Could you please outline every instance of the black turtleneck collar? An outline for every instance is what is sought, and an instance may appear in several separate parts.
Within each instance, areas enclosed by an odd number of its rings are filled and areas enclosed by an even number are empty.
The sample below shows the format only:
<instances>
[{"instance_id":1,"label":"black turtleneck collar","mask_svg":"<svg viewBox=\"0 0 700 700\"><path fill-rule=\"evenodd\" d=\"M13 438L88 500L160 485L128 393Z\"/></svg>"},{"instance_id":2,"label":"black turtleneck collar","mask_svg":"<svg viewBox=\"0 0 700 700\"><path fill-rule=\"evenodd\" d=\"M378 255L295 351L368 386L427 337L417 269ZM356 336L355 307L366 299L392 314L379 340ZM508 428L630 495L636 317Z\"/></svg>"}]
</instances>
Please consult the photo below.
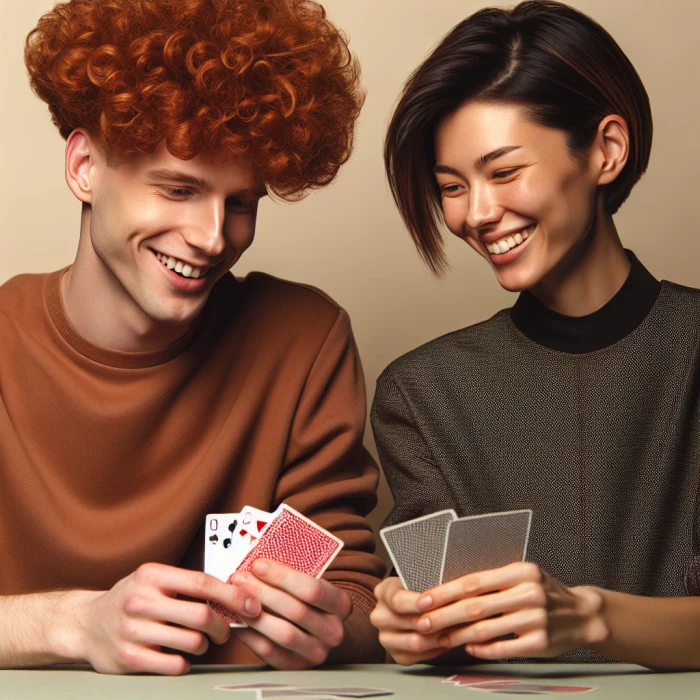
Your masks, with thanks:
<instances>
[{"instance_id":1,"label":"black turtleneck collar","mask_svg":"<svg viewBox=\"0 0 700 700\"><path fill-rule=\"evenodd\" d=\"M602 349L622 339L637 327L645 318L655 303L661 289L661 283L650 274L631 251L625 250L632 265L627 279L615 295L602 307L593 313L580 317L567 316L554 311L545 306L529 291L522 292L510 312L510 317L519 330L534 342L554 350L577 354L591 352Z\"/></svg>"}]
</instances>

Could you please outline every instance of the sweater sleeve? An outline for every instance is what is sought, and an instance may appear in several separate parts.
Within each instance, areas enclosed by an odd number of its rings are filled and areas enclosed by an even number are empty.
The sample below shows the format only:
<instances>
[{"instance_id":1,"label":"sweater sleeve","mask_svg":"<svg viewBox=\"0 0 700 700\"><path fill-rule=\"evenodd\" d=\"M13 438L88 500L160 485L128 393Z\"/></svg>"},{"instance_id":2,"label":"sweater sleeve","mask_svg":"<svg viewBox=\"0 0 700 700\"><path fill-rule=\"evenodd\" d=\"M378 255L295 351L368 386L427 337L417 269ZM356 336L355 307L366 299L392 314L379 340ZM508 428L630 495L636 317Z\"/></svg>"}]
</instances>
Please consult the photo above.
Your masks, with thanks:
<instances>
[{"instance_id":1,"label":"sweater sleeve","mask_svg":"<svg viewBox=\"0 0 700 700\"><path fill-rule=\"evenodd\" d=\"M419 417L411 405L405 391L389 371L385 371L378 380L371 416L372 426L381 463L396 504L383 525L392 525L440 510L455 508L454 498L446 482L440 465L436 464L429 448L421 434Z\"/></svg>"},{"instance_id":2,"label":"sweater sleeve","mask_svg":"<svg viewBox=\"0 0 700 700\"><path fill-rule=\"evenodd\" d=\"M366 415L366 398L362 369L347 314L340 310L308 374L294 417L282 471L275 492L275 504L286 502L341 539L345 545L323 577L347 590L353 599L354 610L346 625L346 640L332 655L332 662L354 663L383 661L384 654L368 616L375 604L373 589L384 574L385 566L374 553L375 545L373 532L365 516L376 504L378 469L362 444Z\"/></svg>"}]
</instances>

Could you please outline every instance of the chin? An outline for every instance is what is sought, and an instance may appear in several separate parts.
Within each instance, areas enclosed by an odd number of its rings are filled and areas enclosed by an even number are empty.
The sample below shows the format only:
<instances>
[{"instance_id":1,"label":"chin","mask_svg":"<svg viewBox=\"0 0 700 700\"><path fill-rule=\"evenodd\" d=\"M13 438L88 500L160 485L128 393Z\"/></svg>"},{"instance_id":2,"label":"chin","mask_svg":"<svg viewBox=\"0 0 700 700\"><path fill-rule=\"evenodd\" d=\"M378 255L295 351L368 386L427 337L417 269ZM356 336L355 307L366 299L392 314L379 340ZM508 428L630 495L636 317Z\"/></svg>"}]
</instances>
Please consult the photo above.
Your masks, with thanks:
<instances>
[{"instance_id":1,"label":"chin","mask_svg":"<svg viewBox=\"0 0 700 700\"><path fill-rule=\"evenodd\" d=\"M517 293L530 289L536 285L538 281L527 275L508 274L502 275L496 274L496 278L501 287L507 291Z\"/></svg>"}]
</instances>

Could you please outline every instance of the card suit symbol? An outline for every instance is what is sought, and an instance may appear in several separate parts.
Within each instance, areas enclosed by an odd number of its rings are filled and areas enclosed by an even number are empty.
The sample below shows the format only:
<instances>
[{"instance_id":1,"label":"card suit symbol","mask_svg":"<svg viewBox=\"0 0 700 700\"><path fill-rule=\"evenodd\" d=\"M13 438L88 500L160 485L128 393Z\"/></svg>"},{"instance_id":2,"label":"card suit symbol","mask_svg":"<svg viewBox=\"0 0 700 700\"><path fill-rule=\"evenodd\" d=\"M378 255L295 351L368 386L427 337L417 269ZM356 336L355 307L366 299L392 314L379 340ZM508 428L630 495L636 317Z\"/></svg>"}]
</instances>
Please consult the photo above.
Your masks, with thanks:
<instances>
[{"instance_id":1,"label":"card suit symbol","mask_svg":"<svg viewBox=\"0 0 700 700\"><path fill-rule=\"evenodd\" d=\"M237 524L237 520L232 521L228 526L228 529L232 534Z\"/></svg>"},{"instance_id":2,"label":"card suit symbol","mask_svg":"<svg viewBox=\"0 0 700 700\"><path fill-rule=\"evenodd\" d=\"M230 538L226 538L223 542L224 549L225 548L227 548L231 546L231 542L232 542Z\"/></svg>"},{"instance_id":3,"label":"card suit symbol","mask_svg":"<svg viewBox=\"0 0 700 700\"><path fill-rule=\"evenodd\" d=\"M240 536L243 537L244 537L249 534L246 529L241 529L240 532Z\"/></svg>"},{"instance_id":4,"label":"card suit symbol","mask_svg":"<svg viewBox=\"0 0 700 700\"><path fill-rule=\"evenodd\" d=\"M215 544L217 543L219 539L217 535L215 534L209 537L209 541Z\"/></svg>"},{"instance_id":5,"label":"card suit symbol","mask_svg":"<svg viewBox=\"0 0 700 700\"><path fill-rule=\"evenodd\" d=\"M258 532L259 532L264 528L266 524L265 521L257 521L256 524Z\"/></svg>"}]
</instances>

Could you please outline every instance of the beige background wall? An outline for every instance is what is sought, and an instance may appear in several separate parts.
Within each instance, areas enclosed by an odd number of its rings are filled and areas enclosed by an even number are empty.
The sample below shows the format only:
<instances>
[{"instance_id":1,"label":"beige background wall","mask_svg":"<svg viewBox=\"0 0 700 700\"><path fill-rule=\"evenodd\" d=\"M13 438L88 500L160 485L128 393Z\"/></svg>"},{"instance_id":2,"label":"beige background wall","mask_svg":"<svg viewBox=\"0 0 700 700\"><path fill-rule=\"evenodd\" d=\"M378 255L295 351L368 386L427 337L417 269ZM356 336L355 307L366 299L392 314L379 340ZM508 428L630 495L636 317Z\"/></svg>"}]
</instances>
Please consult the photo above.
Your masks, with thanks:
<instances>
[{"instance_id":1,"label":"beige background wall","mask_svg":"<svg viewBox=\"0 0 700 700\"><path fill-rule=\"evenodd\" d=\"M393 358L436 336L481 320L513 302L514 297L498 287L486 263L454 238L447 249L454 269L447 279L437 282L421 265L397 215L386 186L381 157L382 139L389 113L407 75L455 23L486 4L478 0L324 0L330 17L348 33L354 51L361 59L368 98L358 126L356 152L333 186L293 206L265 201L261 209L256 242L236 268L240 275L254 268L323 288L349 310L362 357L370 402L378 374ZM571 4L594 17L609 30L634 63L649 92L655 120L655 134L650 169L616 219L623 239L657 277L700 287L697 255L700 256L700 117L700 56L697 37L700 26L700 0L574 0ZM22 58L23 38L54 0L0 0L0 201L3 215L0 236L0 283L18 273L54 270L71 262L77 245L79 206L68 191L63 178L63 142L48 118L48 111L28 90ZM383 484L378 508L372 519L377 526L391 507L391 497ZM370 431L366 443L375 450Z\"/></svg>"}]
</instances>

